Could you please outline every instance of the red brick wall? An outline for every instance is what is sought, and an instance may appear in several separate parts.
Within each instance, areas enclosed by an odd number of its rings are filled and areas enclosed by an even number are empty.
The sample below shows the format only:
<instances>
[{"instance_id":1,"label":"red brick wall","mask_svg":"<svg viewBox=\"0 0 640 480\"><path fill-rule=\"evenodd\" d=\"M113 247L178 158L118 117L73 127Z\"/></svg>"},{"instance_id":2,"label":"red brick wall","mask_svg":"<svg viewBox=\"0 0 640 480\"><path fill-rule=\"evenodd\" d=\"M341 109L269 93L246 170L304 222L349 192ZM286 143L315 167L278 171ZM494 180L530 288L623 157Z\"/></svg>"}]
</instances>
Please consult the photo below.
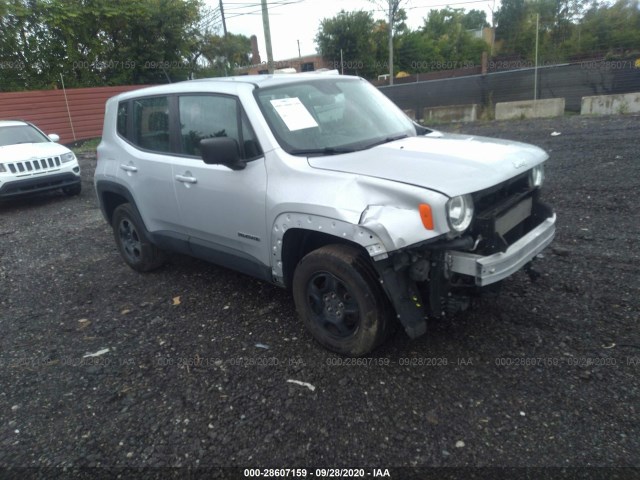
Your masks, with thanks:
<instances>
[{"instance_id":1,"label":"red brick wall","mask_svg":"<svg viewBox=\"0 0 640 480\"><path fill-rule=\"evenodd\" d=\"M19 119L29 121L48 134L55 133L61 137L60 143L71 143L77 140L101 137L105 103L107 99L119 93L144 87L144 85L130 86L104 87L69 89L65 90L69 106L68 112L63 89L55 90L0 93L0 119ZM71 123L69 116L69 111L71 116Z\"/></svg>"}]
</instances>

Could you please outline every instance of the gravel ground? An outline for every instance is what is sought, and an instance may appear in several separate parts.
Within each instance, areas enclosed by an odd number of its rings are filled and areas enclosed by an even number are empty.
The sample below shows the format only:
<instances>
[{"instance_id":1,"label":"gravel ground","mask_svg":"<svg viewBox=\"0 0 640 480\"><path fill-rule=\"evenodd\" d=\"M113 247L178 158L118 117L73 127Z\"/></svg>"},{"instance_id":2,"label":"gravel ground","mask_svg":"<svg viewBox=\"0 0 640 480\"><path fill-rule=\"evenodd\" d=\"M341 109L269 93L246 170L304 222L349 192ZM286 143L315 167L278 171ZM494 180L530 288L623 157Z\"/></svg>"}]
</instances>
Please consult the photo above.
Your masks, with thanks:
<instances>
[{"instance_id":1,"label":"gravel ground","mask_svg":"<svg viewBox=\"0 0 640 480\"><path fill-rule=\"evenodd\" d=\"M0 467L254 467L269 468L364 467L640 467L640 336L637 325L640 302L639 218L638 213L640 116L592 118L577 117L454 125L441 129L527 141L550 152L544 196L558 212L558 235L537 265L543 276L534 284L521 272L506 284L500 297L450 321L433 323L427 335L411 342L401 330L362 365L349 364L315 344L296 317L289 292L198 260L175 255L160 271L143 275L130 270L118 256L111 233L98 209L92 185L95 156L82 156L84 193L74 199L55 193L0 204ZM631 476L640 470L623 470Z\"/></svg>"}]
</instances>

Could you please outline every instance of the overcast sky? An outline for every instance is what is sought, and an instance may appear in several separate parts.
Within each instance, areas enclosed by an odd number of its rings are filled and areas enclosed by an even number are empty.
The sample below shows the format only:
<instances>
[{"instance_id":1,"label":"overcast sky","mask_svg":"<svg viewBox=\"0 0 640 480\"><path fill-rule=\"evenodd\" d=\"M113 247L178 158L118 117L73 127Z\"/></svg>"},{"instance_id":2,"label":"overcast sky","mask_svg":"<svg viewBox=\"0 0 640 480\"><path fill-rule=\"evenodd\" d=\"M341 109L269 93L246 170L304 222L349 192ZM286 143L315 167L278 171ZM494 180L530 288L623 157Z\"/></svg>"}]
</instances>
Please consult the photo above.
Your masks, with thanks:
<instances>
[{"instance_id":1,"label":"overcast sky","mask_svg":"<svg viewBox=\"0 0 640 480\"><path fill-rule=\"evenodd\" d=\"M316 53L315 37L321 20L335 16L342 9L347 11L360 10L371 11L376 19L387 18L379 4L384 4L387 0L380 0L378 4L365 0L269 0L269 15L274 61L298 57L298 39L300 43L300 52L303 56ZM250 36L255 34L258 39L259 51L262 61L267 59L263 30L260 0L223 0L227 27L228 32ZM402 7L407 11L409 28L415 29L423 24L423 19L431 8L444 8L448 5L455 8L476 9L486 11L488 21L491 22L491 9L499 7L499 0L453 0L449 3L444 0L404 0ZM205 0L209 6L218 9L219 0Z\"/></svg>"}]
</instances>

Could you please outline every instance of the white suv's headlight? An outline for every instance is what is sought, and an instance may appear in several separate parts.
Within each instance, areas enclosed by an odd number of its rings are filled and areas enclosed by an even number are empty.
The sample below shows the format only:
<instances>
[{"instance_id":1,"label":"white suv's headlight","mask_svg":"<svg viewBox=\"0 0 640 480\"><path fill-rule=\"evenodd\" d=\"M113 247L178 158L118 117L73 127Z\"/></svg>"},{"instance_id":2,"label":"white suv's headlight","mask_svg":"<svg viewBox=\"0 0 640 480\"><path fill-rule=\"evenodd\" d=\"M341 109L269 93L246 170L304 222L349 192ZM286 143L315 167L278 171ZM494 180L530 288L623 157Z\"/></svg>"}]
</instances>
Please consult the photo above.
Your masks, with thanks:
<instances>
[{"instance_id":1,"label":"white suv's headlight","mask_svg":"<svg viewBox=\"0 0 640 480\"><path fill-rule=\"evenodd\" d=\"M532 188L538 188L542 186L544 179L544 165L540 164L533 168L529 173L529 186Z\"/></svg>"},{"instance_id":2,"label":"white suv's headlight","mask_svg":"<svg viewBox=\"0 0 640 480\"><path fill-rule=\"evenodd\" d=\"M468 195L457 196L450 199L446 205L447 216L450 227L457 232L462 232L468 228L472 221L474 210L472 195Z\"/></svg>"},{"instance_id":3,"label":"white suv's headlight","mask_svg":"<svg viewBox=\"0 0 640 480\"><path fill-rule=\"evenodd\" d=\"M61 162L64 163L65 163L76 160L75 154L72 152L67 152L69 153L62 154L61 157Z\"/></svg>"}]
</instances>

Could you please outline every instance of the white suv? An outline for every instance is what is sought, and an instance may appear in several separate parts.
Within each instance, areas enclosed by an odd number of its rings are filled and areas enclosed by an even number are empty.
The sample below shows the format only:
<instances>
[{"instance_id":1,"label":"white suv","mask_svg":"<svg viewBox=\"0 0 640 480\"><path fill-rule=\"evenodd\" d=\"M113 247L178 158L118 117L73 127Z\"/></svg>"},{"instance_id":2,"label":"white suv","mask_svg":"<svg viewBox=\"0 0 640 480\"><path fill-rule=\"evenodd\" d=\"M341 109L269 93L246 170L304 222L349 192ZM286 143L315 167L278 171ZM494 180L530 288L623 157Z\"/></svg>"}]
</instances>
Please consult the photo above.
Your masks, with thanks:
<instances>
[{"instance_id":1,"label":"white suv","mask_svg":"<svg viewBox=\"0 0 640 480\"><path fill-rule=\"evenodd\" d=\"M347 355L365 355L382 342L397 319L411 338L424 334L427 320L466 308L470 295L503 280L525 267L554 239L556 214L539 199L546 153L537 147L508 141L440 133L415 124L387 98L363 79L336 75L301 74L197 80L120 94L107 102L103 135L98 151L95 185L102 212L113 228L116 243L125 261L135 270L148 271L161 265L168 250L196 256L291 289L299 315L315 338L328 349Z\"/></svg>"},{"instance_id":2,"label":"white suv","mask_svg":"<svg viewBox=\"0 0 640 480\"><path fill-rule=\"evenodd\" d=\"M73 152L62 145L56 143L59 139L58 135L52 134L48 136L32 124L24 121L0 120L0 199L26 195L51 190L61 189L66 195L79 195L81 191L81 176L79 164Z\"/></svg>"}]
</instances>

